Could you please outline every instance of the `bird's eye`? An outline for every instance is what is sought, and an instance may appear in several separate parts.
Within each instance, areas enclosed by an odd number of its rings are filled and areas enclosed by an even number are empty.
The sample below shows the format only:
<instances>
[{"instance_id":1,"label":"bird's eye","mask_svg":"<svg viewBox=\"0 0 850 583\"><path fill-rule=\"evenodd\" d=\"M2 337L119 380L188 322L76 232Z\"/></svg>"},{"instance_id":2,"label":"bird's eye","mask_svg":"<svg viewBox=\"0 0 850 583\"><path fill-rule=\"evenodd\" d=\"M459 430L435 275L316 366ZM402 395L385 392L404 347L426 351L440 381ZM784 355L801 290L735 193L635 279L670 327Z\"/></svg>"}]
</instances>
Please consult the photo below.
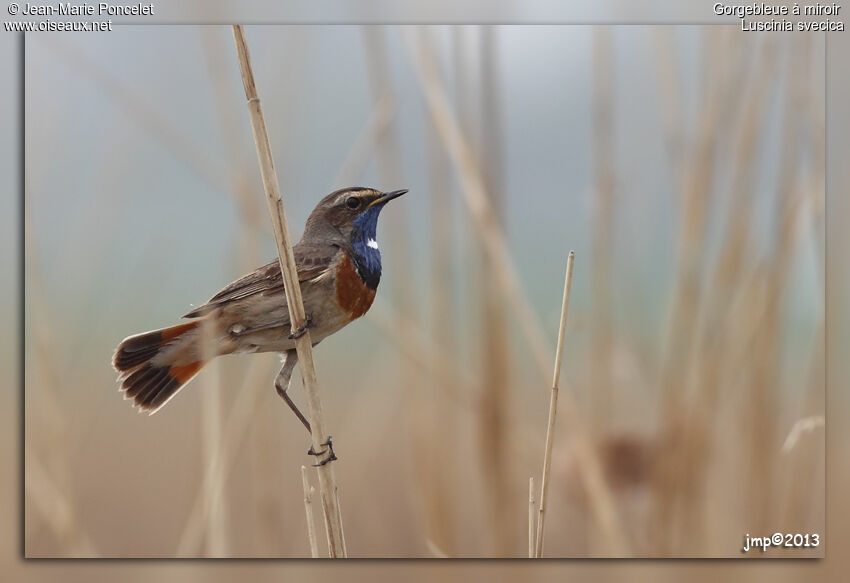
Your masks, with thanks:
<instances>
[{"instance_id":1,"label":"bird's eye","mask_svg":"<svg viewBox=\"0 0 850 583\"><path fill-rule=\"evenodd\" d=\"M345 202L345 203L348 208L353 210L358 208L359 207L361 203L359 198L353 196L348 198Z\"/></svg>"}]
</instances>

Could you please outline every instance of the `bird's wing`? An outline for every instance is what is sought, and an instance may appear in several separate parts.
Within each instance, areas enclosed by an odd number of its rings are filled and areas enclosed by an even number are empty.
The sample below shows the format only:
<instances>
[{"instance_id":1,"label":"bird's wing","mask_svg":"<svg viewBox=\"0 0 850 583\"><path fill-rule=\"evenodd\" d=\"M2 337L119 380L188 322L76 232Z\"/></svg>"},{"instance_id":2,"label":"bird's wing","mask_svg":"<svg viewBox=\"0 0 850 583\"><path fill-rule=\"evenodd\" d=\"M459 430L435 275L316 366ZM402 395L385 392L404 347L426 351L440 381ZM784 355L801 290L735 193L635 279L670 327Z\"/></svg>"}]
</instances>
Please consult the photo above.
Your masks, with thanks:
<instances>
[{"instance_id":1,"label":"bird's wing","mask_svg":"<svg viewBox=\"0 0 850 583\"><path fill-rule=\"evenodd\" d=\"M280 292L284 290L278 259L274 260L228 285L204 304L187 313L184 317L189 318L199 317L222 305L237 301L259 293L269 293ZM332 266L340 250L336 245L306 245L300 243L293 248L296 263L299 282L312 280L325 274Z\"/></svg>"}]
</instances>

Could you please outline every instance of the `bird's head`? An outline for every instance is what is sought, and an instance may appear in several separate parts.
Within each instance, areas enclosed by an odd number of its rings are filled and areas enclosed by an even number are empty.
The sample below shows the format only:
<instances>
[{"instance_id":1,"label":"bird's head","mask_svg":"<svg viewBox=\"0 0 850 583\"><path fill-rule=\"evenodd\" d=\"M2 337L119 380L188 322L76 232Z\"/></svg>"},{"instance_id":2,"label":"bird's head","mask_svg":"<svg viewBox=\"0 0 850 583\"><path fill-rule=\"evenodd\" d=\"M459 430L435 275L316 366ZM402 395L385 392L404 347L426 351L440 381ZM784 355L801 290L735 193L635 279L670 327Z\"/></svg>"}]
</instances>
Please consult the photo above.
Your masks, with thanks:
<instances>
[{"instance_id":1,"label":"bird's head","mask_svg":"<svg viewBox=\"0 0 850 583\"><path fill-rule=\"evenodd\" d=\"M377 218L386 203L406 193L408 190L398 190L384 193L370 188L352 187L335 191L323 198L310 215L304 233L304 237L323 237L327 239L340 239L349 244L373 242L375 246Z\"/></svg>"}]
</instances>

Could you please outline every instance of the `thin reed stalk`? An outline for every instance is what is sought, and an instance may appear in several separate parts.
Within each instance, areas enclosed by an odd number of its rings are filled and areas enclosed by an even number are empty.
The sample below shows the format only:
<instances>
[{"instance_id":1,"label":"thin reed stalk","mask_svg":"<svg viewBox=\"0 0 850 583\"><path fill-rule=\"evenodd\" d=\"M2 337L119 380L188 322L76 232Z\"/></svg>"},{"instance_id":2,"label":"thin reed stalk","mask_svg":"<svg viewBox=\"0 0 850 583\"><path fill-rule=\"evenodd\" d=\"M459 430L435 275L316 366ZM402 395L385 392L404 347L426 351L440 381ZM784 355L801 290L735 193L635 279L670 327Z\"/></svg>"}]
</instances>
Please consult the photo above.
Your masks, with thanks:
<instances>
[{"instance_id":1,"label":"thin reed stalk","mask_svg":"<svg viewBox=\"0 0 850 583\"><path fill-rule=\"evenodd\" d=\"M372 157L376 149L380 148L397 113L398 104L392 91L388 90L377 98L363 127L348 152L333 183L334 188L341 188L358 182L362 174Z\"/></svg>"},{"instance_id":2,"label":"thin reed stalk","mask_svg":"<svg viewBox=\"0 0 850 583\"><path fill-rule=\"evenodd\" d=\"M340 534L344 556L346 557L348 556L345 536L343 524L342 519L341 506L339 502L339 490L337 487L334 491L334 493L336 504L340 517Z\"/></svg>"},{"instance_id":3,"label":"thin reed stalk","mask_svg":"<svg viewBox=\"0 0 850 583\"><path fill-rule=\"evenodd\" d=\"M243 28L239 25L233 25L233 32L255 140L262 178L274 230L282 276L285 288L290 319L293 332L303 328L307 322L284 208L281 197L269 140L256 87ZM310 413L313 451L320 451L328 443L328 435L325 431L321 403L318 393L318 383L313 359L311 333L307 331L295 340L297 355ZM331 462L317 466L329 551L331 558L345 557L341 520L335 495L336 485Z\"/></svg>"},{"instance_id":4,"label":"thin reed stalk","mask_svg":"<svg viewBox=\"0 0 850 583\"><path fill-rule=\"evenodd\" d=\"M730 369L727 353L731 348L727 335L739 315L729 308L740 296L745 264L753 256L752 233L757 229L753 222L753 213L756 145L765 121L764 103L772 85L776 62L770 45L765 45L755 61L755 75L748 84L741 100L741 120L735 135L730 135L736 162L732 175L733 180L727 221L719 257L706 280L707 293L700 305L696 326L697 356L694 365L696 371L696 388L685 413L687 432L679 442L683 462L679 472L689 477L687 488L679 496L690 501L689 520L692 526L687 530L693 538L692 547L698 549L702 547L699 541L707 535L696 524L708 524L711 497L704 495L705 478L708 474L708 448L712 446L717 428L716 417L721 398L728 393L731 383L723 380L727 376L737 374Z\"/></svg>"},{"instance_id":5,"label":"thin reed stalk","mask_svg":"<svg viewBox=\"0 0 850 583\"><path fill-rule=\"evenodd\" d=\"M66 547L67 556L82 558L94 558L101 555L82 525L76 512L74 503L66 495L66 489L52 479L36 453L27 445L25 449L25 462L24 489L25 497L30 503L35 511L60 542Z\"/></svg>"},{"instance_id":6,"label":"thin reed stalk","mask_svg":"<svg viewBox=\"0 0 850 583\"><path fill-rule=\"evenodd\" d=\"M592 298L591 360L594 364L590 371L590 396L592 404L590 410L598 431L603 432L609 427L614 402L612 370L613 366L613 321L612 275L615 235L615 201L614 94L614 62L612 34L610 28L597 26L593 31L593 87L594 95L592 111L593 127L593 171L595 184L593 205L592 264L591 282Z\"/></svg>"},{"instance_id":7,"label":"thin reed stalk","mask_svg":"<svg viewBox=\"0 0 850 583\"><path fill-rule=\"evenodd\" d=\"M55 54L64 59L74 68L87 78L92 79L96 85L117 107L125 112L131 120L184 162L195 172L198 177L220 192L222 184L228 184L227 176L221 170L223 165L209 154L210 149L180 131L182 125L165 118L159 110L149 105L140 97L144 93L126 85L108 69L92 60L72 42L64 41L62 35L51 35L47 41L56 47Z\"/></svg>"},{"instance_id":8,"label":"thin reed stalk","mask_svg":"<svg viewBox=\"0 0 850 583\"><path fill-rule=\"evenodd\" d=\"M799 113L805 110L805 94L802 88L807 85L809 67L805 67L811 46L806 35L789 39L785 81L785 99L776 198L773 214L774 241L767 261L765 277L766 291L765 318L761 320L752 389L748 405L752 409L748 416L753 425L749 446L751 476L750 483L773 484L776 475L778 458L778 448L766 451L765 444L779 439L778 419L780 410L774 394L781 378L778 372L781 350L778 340L782 325L780 303L788 285L793 247L797 233L798 205L806 198L799 186L798 175L801 170L804 128L808 120ZM755 528L766 528L771 524L776 508L776 488L771 488L761 494L755 502ZM789 71L801 71L800 76L791 75Z\"/></svg>"},{"instance_id":9,"label":"thin reed stalk","mask_svg":"<svg viewBox=\"0 0 850 583\"><path fill-rule=\"evenodd\" d=\"M660 113L665 127L664 137L671 168L672 168L674 185L677 190L684 190L684 165L682 161L684 137L683 124L682 88L683 84L676 67L675 57L678 53L673 41L674 29L670 27L652 27L654 55L658 73L658 89L657 93Z\"/></svg>"},{"instance_id":10,"label":"thin reed stalk","mask_svg":"<svg viewBox=\"0 0 850 583\"><path fill-rule=\"evenodd\" d=\"M233 245L237 250L236 271L242 273L262 263L261 242L268 235L269 227L263 202L256 194L259 180L250 173L250 161L241 145L242 132L237 106L237 95L230 83L227 69L219 66L228 56L226 51L232 50L224 41L229 41L219 28L203 27L200 32L221 139L229 165L230 186L229 190L238 218L238 228L233 237ZM257 552L265 556L272 556L279 551L285 537L285 528L279 519L281 512L281 499L276 484L265 477L267 469L274 466L277 452L267 447L250 447L252 477L249 481L254 491L254 517L262 534L258 538ZM254 443L265 444L274 442L277 420L263 401L258 400L250 422ZM258 366L256 359L245 359L239 363L242 387L253 386L246 383L253 367ZM243 399L246 391L234 391L237 399ZM280 100L275 98L274 103L282 109ZM290 43L296 42L294 38L287 38Z\"/></svg>"},{"instance_id":11,"label":"thin reed stalk","mask_svg":"<svg viewBox=\"0 0 850 583\"><path fill-rule=\"evenodd\" d=\"M479 166L469 142L452 112L443 84L438 75L431 55L423 49L413 36L407 36L416 72L425 95L430 115L445 149L458 171L462 185L461 193L472 218L475 230L494 266L499 284L505 288L509 301L524 334L539 373L547 379L549 374L549 351L538 316L531 307L507 247L504 231L496 220L492 219L493 210Z\"/></svg>"},{"instance_id":12,"label":"thin reed stalk","mask_svg":"<svg viewBox=\"0 0 850 583\"><path fill-rule=\"evenodd\" d=\"M534 478L530 477L529 482L528 517L528 558L535 558L535 510L534 487Z\"/></svg>"},{"instance_id":13,"label":"thin reed stalk","mask_svg":"<svg viewBox=\"0 0 850 583\"><path fill-rule=\"evenodd\" d=\"M427 538L425 542L428 550L434 558L452 558L431 540Z\"/></svg>"},{"instance_id":14,"label":"thin reed stalk","mask_svg":"<svg viewBox=\"0 0 850 583\"><path fill-rule=\"evenodd\" d=\"M214 326L208 321L204 321L200 327L200 346L199 351L203 360L209 362L210 371L204 380L205 387L202 399L201 432L202 451L206 466L213 467L214 461L222 447L223 427L221 416L221 381L220 363L215 360L215 337ZM204 526L204 556L223 557L228 555L227 535L229 531L227 524L226 468L220 464L215 466L217 472L211 475L211 479L203 481L201 493L204 507L203 515L206 519Z\"/></svg>"},{"instance_id":15,"label":"thin reed stalk","mask_svg":"<svg viewBox=\"0 0 850 583\"><path fill-rule=\"evenodd\" d=\"M559 383L568 307L574 261L574 252L570 251L567 261L561 313L556 351L547 428L546 442L541 487L540 502L538 511L537 528L534 557L541 558L543 549L545 520L547 507L555 426L557 411Z\"/></svg>"},{"instance_id":16,"label":"thin reed stalk","mask_svg":"<svg viewBox=\"0 0 850 583\"><path fill-rule=\"evenodd\" d=\"M694 321L700 297L700 281L699 262L707 217L706 209L714 183L714 162L718 144L718 128L717 119L720 114L720 97L722 93L720 73L716 60L716 54L720 52L726 55L728 50L721 46L719 35L706 30L703 49L704 71L702 101L698 109L700 117L696 123L698 127L686 180L683 185L683 203L680 209L680 226L677 263L678 278L676 282L667 342L668 350L662 378L662 396L668 413L672 413L680 404L680 390L684 371L689 363L693 337Z\"/></svg>"},{"instance_id":17,"label":"thin reed stalk","mask_svg":"<svg viewBox=\"0 0 850 583\"><path fill-rule=\"evenodd\" d=\"M411 34L407 39L413 63L429 108L429 112L449 157L460 175L462 197L473 219L476 234L480 237L488 254L498 259L493 261L499 284L504 287L510 307L524 336L538 373L545 382L549 382L548 350L542 327L524 292L506 243L504 233L497 222L487 220L486 216L492 212L484 184L468 142L454 116L432 58L417 43ZM581 477L589 495L593 511L603 530L611 553L620 557L629 553L610 487L603 475L600 461L569 392L564 392L562 408L574 445Z\"/></svg>"},{"instance_id":18,"label":"thin reed stalk","mask_svg":"<svg viewBox=\"0 0 850 583\"><path fill-rule=\"evenodd\" d=\"M430 344L433 349L441 349L446 358L441 363L450 381L441 385L439 391L435 392L430 404L430 447L429 458L433 504L431 508L431 531L436 545L449 552L456 553L455 542L454 499L448 477L456 474L458 462L461 456L456 446L458 442L459 410L455 405L462 392L465 397L473 395L474 388L467 392L461 389L462 381L456 365L457 340L454 334L445 333L454 327L453 302L451 292L453 288L452 264L457 245L453 235L451 170L435 130L428 124L426 151L431 208L430 224L431 254L430 275L431 333Z\"/></svg>"},{"instance_id":19,"label":"thin reed stalk","mask_svg":"<svg viewBox=\"0 0 850 583\"><path fill-rule=\"evenodd\" d=\"M408 425L410 432L411 459L417 460L412 469L416 476L415 490L426 525L427 536L443 549L446 545L441 478L443 473L438 466L443 452L438 435L443 429L442 420L434 415L435 402L433 396L427 391L420 390L422 381L409 358L399 361L400 385L407 388L402 397L407 401L403 409L408 412ZM393 271L405 275L391 279L391 290L398 317L393 323L403 337L412 335L420 317L418 291L409 268L415 264L411 252L411 230L407 216L387 224L389 238L393 241L392 254L388 257L397 267ZM394 83L387 50L385 27L364 27L362 35L372 96L376 103L387 95L391 104L396 101ZM402 152L398 128L387 119L383 139L376 142L377 151L375 159L379 181L387 185L401 184Z\"/></svg>"},{"instance_id":20,"label":"thin reed stalk","mask_svg":"<svg viewBox=\"0 0 850 583\"><path fill-rule=\"evenodd\" d=\"M405 323L403 327L398 324L404 317L398 311L378 305L373 305L369 313L369 320L388 340L392 342L400 354L431 375L437 389L446 395L452 406L460 404L466 407L471 406L471 398L475 385L473 376L468 372L453 365L453 355L444 347L437 343L429 341L425 333L412 323ZM401 327L408 333L402 334Z\"/></svg>"},{"instance_id":21,"label":"thin reed stalk","mask_svg":"<svg viewBox=\"0 0 850 583\"><path fill-rule=\"evenodd\" d=\"M241 389L230 408L230 412L225 423L220 448L215 449L215 454L206 467L192 510L179 540L175 557L185 557L197 551L203 538L211 507L218 503L218 497L222 493L221 489L212 487L217 480L227 480L237 455L241 448L258 410L261 392ZM261 368L252 365L245 379L244 386L255 386L263 376ZM205 492L213 492L213 499L208 502Z\"/></svg>"},{"instance_id":22,"label":"thin reed stalk","mask_svg":"<svg viewBox=\"0 0 850 583\"><path fill-rule=\"evenodd\" d=\"M202 493L204 500L207 522L205 526L205 556L214 557L225 557L229 554L227 517L228 519L225 470L224 466L219 465L217 474L207 484ZM211 371L206 375L202 401L202 450L206 465L211 465L222 445L223 427L221 416L221 381L220 364L213 360L210 364ZM209 336L210 326L202 326L202 332ZM210 342L204 342L203 346L210 346Z\"/></svg>"},{"instance_id":23,"label":"thin reed stalk","mask_svg":"<svg viewBox=\"0 0 850 583\"><path fill-rule=\"evenodd\" d=\"M302 465L301 467L303 491L304 491L304 500L308 540L311 551L311 558L319 558L318 545L315 530L315 526L313 512L312 500L315 489L309 483L306 466Z\"/></svg>"},{"instance_id":24,"label":"thin reed stalk","mask_svg":"<svg viewBox=\"0 0 850 583\"><path fill-rule=\"evenodd\" d=\"M508 329L503 288L497 284L496 268L491 264L499 259L480 249L482 269L477 272L479 279L480 319L482 347L481 352L481 376L479 445L483 472L488 494L489 512L493 525L491 532L494 556L506 556L513 545L514 530L511 526L511 478L508 473L510 465L507 453L510 437L510 363ZM481 58L480 94L481 98L480 118L481 136L479 157L483 178L492 211L486 215L488 232L497 223L503 232L505 227L505 208L504 177L501 171L503 164L500 95L498 84L498 48L497 29L491 25L480 28L479 47Z\"/></svg>"},{"instance_id":25,"label":"thin reed stalk","mask_svg":"<svg viewBox=\"0 0 850 583\"><path fill-rule=\"evenodd\" d=\"M704 437L695 435L699 428L689 427L682 420L685 390L694 358L695 324L702 295L700 263L706 228L708 203L715 184L715 160L719 147L719 128L718 119L721 115L721 96L725 94L723 77L718 62L725 62L729 49L722 41L721 35L705 29L702 51L704 77L702 81L701 102L695 122L696 130L687 170L681 172L682 204L679 210L679 229L676 260L677 274L668 325L665 356L660 379L661 415L669 426L665 429L676 442L675 451L656 468L654 479L655 512L660 523L654 534L655 553L663 556L671 553L672 546L684 538L684 533L675 533L675 511L683 504L682 493L689 477L686 466L690 460L703 460L704 456L695 455Z\"/></svg>"},{"instance_id":26,"label":"thin reed stalk","mask_svg":"<svg viewBox=\"0 0 850 583\"><path fill-rule=\"evenodd\" d=\"M786 440L781 451L786 458L792 457L796 462L782 464L785 478L789 483L782 523L797 526L802 530L806 520L815 515L816 508L823 503L823 497L810 496L816 484L822 485L823 476L825 435L821 432L817 445L811 444L812 449L800 448L790 457L793 441ZM808 191L804 208L806 212L811 243L816 251L815 267L819 270L817 279L822 287L813 295L824 298L824 176L824 127L825 114L823 97L809 94L807 101L810 128L814 128L809 135L812 161L805 184ZM821 303L819 320L809 358L806 389L800 396L795 417L808 419L807 428L818 423L817 416L824 420L825 403L824 399L826 330L825 306Z\"/></svg>"}]
</instances>

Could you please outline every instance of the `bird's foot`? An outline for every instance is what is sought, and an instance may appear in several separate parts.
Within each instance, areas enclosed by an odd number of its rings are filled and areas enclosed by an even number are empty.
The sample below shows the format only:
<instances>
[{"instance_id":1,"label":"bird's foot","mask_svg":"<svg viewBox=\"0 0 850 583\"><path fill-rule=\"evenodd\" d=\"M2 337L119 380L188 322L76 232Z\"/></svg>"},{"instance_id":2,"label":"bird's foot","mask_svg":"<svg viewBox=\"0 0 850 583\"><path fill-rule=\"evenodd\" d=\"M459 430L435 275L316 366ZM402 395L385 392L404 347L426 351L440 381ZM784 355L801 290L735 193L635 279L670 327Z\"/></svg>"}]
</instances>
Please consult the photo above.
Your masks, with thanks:
<instances>
[{"instance_id":1,"label":"bird's foot","mask_svg":"<svg viewBox=\"0 0 850 583\"><path fill-rule=\"evenodd\" d=\"M313 327L314 325L312 318L308 315L306 317L306 322L288 336L289 339L294 340L299 338L303 336L309 328Z\"/></svg>"},{"instance_id":2,"label":"bird's foot","mask_svg":"<svg viewBox=\"0 0 850 583\"><path fill-rule=\"evenodd\" d=\"M317 453L313 448L311 444L311 446L307 453L318 458L318 457L327 453L327 456L316 464L312 464L316 467L323 466L330 462L338 459L334 452L333 447L332 438L329 434L327 441L319 445L326 447Z\"/></svg>"}]
</instances>

